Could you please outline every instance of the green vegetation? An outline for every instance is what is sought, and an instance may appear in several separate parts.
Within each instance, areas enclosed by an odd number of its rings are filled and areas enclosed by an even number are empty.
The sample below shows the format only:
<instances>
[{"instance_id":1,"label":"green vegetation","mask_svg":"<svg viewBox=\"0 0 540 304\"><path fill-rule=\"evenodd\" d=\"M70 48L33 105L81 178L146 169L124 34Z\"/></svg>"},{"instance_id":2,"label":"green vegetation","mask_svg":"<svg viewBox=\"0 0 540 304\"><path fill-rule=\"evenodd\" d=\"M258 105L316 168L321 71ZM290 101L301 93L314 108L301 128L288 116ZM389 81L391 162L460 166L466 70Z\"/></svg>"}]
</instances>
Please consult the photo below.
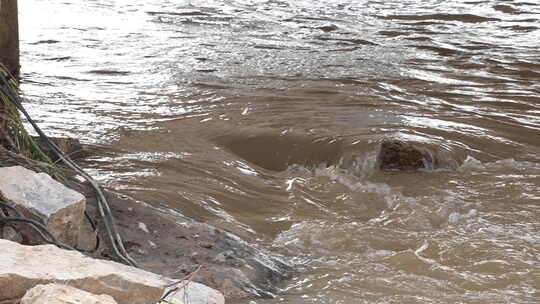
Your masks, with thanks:
<instances>
[{"instance_id":1,"label":"green vegetation","mask_svg":"<svg viewBox=\"0 0 540 304\"><path fill-rule=\"evenodd\" d=\"M18 81L10 74L5 66L0 63L0 84L3 88L0 92L0 148L4 150L0 159L0 166L5 165L1 161L12 164L15 163L45 172L58 179L62 179L64 175L61 169L57 167L51 159L41 148L25 129L20 115L16 107L10 99L19 96L19 88Z\"/></svg>"}]
</instances>

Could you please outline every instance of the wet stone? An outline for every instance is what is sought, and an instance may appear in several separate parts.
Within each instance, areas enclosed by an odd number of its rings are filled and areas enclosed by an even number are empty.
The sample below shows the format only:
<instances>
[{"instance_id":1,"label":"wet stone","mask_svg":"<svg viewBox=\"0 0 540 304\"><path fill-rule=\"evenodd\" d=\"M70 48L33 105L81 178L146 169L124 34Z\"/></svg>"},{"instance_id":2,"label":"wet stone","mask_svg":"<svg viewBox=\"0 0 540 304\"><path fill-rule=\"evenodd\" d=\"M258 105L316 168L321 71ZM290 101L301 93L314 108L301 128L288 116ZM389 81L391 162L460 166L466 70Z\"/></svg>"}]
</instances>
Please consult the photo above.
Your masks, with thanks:
<instances>
[{"instance_id":1,"label":"wet stone","mask_svg":"<svg viewBox=\"0 0 540 304\"><path fill-rule=\"evenodd\" d=\"M329 25L325 25L318 28L319 29L325 32L329 32L337 30L339 28L335 25L331 24Z\"/></svg>"},{"instance_id":2,"label":"wet stone","mask_svg":"<svg viewBox=\"0 0 540 304\"><path fill-rule=\"evenodd\" d=\"M426 150L416 146L415 144L409 142L397 140L386 140L382 142L377 159L377 165L379 169L386 171L415 171L421 169L429 169L433 168L433 156Z\"/></svg>"},{"instance_id":3,"label":"wet stone","mask_svg":"<svg viewBox=\"0 0 540 304\"><path fill-rule=\"evenodd\" d=\"M59 149L59 150L73 159L82 158L88 153L78 139L73 138L55 137L49 137L48 139L56 145ZM60 158L56 155L50 147L42 138L38 136L34 136L33 139L39 146L52 160L56 161Z\"/></svg>"}]
</instances>

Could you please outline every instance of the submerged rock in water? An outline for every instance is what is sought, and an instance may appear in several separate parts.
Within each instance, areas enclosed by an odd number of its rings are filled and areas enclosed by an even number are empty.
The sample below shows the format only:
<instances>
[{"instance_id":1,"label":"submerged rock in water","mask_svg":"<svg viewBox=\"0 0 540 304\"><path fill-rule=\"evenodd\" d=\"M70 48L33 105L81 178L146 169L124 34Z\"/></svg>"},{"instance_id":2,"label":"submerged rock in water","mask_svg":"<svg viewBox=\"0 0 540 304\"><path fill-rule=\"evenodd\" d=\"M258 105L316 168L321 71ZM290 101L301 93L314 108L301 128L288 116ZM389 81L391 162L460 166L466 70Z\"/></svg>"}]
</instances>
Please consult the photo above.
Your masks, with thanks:
<instances>
[{"instance_id":1,"label":"submerged rock in water","mask_svg":"<svg viewBox=\"0 0 540 304\"><path fill-rule=\"evenodd\" d=\"M292 273L292 268L278 255L259 249L236 236L227 232L207 225L202 223L191 223L192 227L202 232L207 231L209 236L208 240L212 242L214 252L217 253L212 260L214 270L219 269L220 274L202 271L196 279L203 283L218 289L231 298L246 293L245 296L252 295L265 298L273 298L278 291L275 287L275 284L290 277ZM217 283L214 287L212 282Z\"/></svg>"},{"instance_id":2,"label":"submerged rock in water","mask_svg":"<svg viewBox=\"0 0 540 304\"><path fill-rule=\"evenodd\" d=\"M419 147L412 143L399 140L386 140L382 142L377 159L377 167L382 170L389 171L415 171L421 169L432 169L434 166L434 156L427 150Z\"/></svg>"},{"instance_id":3,"label":"submerged rock in water","mask_svg":"<svg viewBox=\"0 0 540 304\"><path fill-rule=\"evenodd\" d=\"M88 154L87 149L81 144L79 140L74 138L54 137L49 137L49 140L57 146L59 150L73 159L82 158ZM37 136L32 136L33 140L37 143L42 151L48 155L51 159L55 161L59 160L58 156L56 155L50 147L41 137Z\"/></svg>"},{"instance_id":4,"label":"submerged rock in water","mask_svg":"<svg viewBox=\"0 0 540 304\"><path fill-rule=\"evenodd\" d=\"M321 30L324 32L329 32L337 30L339 28L336 25L332 24L327 24L329 25L324 25L317 28Z\"/></svg>"}]
</instances>

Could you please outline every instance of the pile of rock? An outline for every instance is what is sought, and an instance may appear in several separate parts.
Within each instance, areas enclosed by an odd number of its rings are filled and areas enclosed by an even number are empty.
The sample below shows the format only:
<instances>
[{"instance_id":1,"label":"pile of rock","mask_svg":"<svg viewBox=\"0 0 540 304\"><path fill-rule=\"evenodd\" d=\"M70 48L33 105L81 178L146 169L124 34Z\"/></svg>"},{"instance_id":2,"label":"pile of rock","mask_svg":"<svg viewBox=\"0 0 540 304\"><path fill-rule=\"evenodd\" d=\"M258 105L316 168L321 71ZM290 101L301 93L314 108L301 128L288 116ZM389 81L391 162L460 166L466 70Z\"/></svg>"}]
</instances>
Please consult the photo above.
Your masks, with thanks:
<instances>
[{"instance_id":1,"label":"pile of rock","mask_svg":"<svg viewBox=\"0 0 540 304\"><path fill-rule=\"evenodd\" d=\"M20 223L0 226L3 237L8 236L9 240L0 240L0 303L94 303L157 304L172 287L178 289L166 299L177 304L188 303L201 304L205 303L216 304L224 303L223 294L202 284L186 281L177 281L163 276L111 261L93 259L76 251L64 250L52 245L43 245L31 246L19 244L13 240L28 244L38 244L41 240L25 225ZM0 198L15 208L24 216L43 223L52 234L63 243L72 246L77 246L83 240L93 236L84 235L85 231L82 227L86 201L83 195L62 185L43 173L36 173L21 167L0 167ZM62 285L46 285L56 283Z\"/></svg>"}]
</instances>

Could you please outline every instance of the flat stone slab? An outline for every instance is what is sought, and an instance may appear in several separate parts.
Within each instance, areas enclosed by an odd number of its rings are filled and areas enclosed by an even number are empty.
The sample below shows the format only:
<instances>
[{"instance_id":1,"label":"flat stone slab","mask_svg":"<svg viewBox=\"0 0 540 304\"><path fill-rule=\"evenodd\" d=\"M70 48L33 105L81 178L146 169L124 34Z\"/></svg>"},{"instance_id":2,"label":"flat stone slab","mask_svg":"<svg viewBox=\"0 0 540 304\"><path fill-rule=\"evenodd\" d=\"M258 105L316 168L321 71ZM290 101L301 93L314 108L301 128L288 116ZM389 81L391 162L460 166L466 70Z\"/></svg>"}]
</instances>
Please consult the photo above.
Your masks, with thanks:
<instances>
[{"instance_id":1,"label":"flat stone slab","mask_svg":"<svg viewBox=\"0 0 540 304\"><path fill-rule=\"evenodd\" d=\"M28 290L39 284L60 283L74 287L95 294L104 294L112 296L118 304L141 304L158 303L167 290L167 286L171 285L174 281L168 278L136 268L110 261L93 259L85 256L78 252L60 249L52 245L28 246L22 245L6 240L0 240L0 303L14 301L23 297ZM217 291L198 283L190 282L184 289L168 299L176 304L224 304L223 295ZM184 302L184 298L190 300Z\"/></svg>"},{"instance_id":2,"label":"flat stone slab","mask_svg":"<svg viewBox=\"0 0 540 304\"><path fill-rule=\"evenodd\" d=\"M0 168L0 198L11 204L20 211L23 215L40 221L45 224L49 231L63 243L73 246L77 245L80 228L84 219L84 212L86 204L86 200L83 195L73 190L66 187L53 179L48 175L44 173L37 173L20 166L4 167ZM23 233L28 243L35 244L41 242L34 231L28 231L27 233Z\"/></svg>"},{"instance_id":3,"label":"flat stone slab","mask_svg":"<svg viewBox=\"0 0 540 304\"><path fill-rule=\"evenodd\" d=\"M21 300L20 304L75 304L73 303L82 304L117 304L117 302L111 297L107 295L98 295L87 292L80 289L65 285L59 284L47 284L45 285L38 285L30 289Z\"/></svg>"}]
</instances>

